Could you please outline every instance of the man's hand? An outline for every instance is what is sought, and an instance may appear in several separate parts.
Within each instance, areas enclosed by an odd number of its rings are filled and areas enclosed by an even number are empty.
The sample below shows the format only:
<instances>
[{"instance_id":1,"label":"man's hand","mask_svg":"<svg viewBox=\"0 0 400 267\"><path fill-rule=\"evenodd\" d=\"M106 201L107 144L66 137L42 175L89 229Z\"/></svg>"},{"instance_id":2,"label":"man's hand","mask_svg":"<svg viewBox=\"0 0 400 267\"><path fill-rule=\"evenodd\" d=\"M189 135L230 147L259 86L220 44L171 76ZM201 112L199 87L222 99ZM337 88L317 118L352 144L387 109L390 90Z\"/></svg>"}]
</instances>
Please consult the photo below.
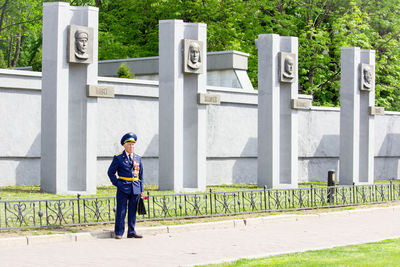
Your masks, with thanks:
<instances>
[{"instance_id":1,"label":"man's hand","mask_svg":"<svg viewBox=\"0 0 400 267\"><path fill-rule=\"evenodd\" d=\"M142 198L144 193L142 191L139 196L141 198Z\"/></svg>"}]
</instances>

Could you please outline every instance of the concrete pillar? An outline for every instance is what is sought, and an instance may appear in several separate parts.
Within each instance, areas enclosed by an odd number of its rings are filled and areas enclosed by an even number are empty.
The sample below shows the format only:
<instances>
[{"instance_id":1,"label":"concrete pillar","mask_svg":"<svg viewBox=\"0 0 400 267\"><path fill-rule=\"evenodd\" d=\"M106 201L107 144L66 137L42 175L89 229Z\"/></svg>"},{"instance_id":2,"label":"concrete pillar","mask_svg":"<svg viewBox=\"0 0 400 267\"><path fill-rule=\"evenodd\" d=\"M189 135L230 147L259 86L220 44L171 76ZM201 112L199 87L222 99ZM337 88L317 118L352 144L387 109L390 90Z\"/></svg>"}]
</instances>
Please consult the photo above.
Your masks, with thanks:
<instances>
[{"instance_id":1,"label":"concrete pillar","mask_svg":"<svg viewBox=\"0 0 400 267\"><path fill-rule=\"evenodd\" d=\"M198 23L185 23L181 20L161 20L159 28L159 128L159 184L160 190L188 191L195 190L205 190L206 184L206 131L207 127L206 106L197 104L197 94L206 92L207 54L206 36L207 32L206 24ZM200 44L200 52L201 67L187 68L188 43Z\"/></svg>"},{"instance_id":2,"label":"concrete pillar","mask_svg":"<svg viewBox=\"0 0 400 267\"><path fill-rule=\"evenodd\" d=\"M261 34L256 41L258 52L258 186L262 187L266 185L269 188L296 188L298 184L298 138L297 111L292 109L292 104L293 100L297 100L298 94L298 76L297 71L298 67L298 39L295 37L284 37L274 34ZM285 67L290 68L287 76Z\"/></svg>"},{"instance_id":3,"label":"concrete pillar","mask_svg":"<svg viewBox=\"0 0 400 267\"><path fill-rule=\"evenodd\" d=\"M362 184L372 184L374 180L374 117L371 113L371 108L375 108L375 76L374 72L375 66L375 50L363 50L357 47L343 47L341 50L341 83L340 100L341 104L340 115L340 164L339 181L341 185ZM365 81L363 74L365 68L370 68L371 72L371 81Z\"/></svg>"},{"instance_id":4,"label":"concrete pillar","mask_svg":"<svg viewBox=\"0 0 400 267\"><path fill-rule=\"evenodd\" d=\"M71 7L68 3L58 2L43 3L43 45L42 68L42 90L41 131L41 191L59 194L79 192L84 193L96 193L96 169L97 151L96 133L97 98L87 98L86 85L96 85L98 74L98 9L94 7ZM69 58L70 51L69 40L69 33L70 25L76 25L90 28L88 52L90 55L88 59L77 60L74 64ZM75 38L72 42L73 49L75 44Z\"/></svg>"}]
</instances>

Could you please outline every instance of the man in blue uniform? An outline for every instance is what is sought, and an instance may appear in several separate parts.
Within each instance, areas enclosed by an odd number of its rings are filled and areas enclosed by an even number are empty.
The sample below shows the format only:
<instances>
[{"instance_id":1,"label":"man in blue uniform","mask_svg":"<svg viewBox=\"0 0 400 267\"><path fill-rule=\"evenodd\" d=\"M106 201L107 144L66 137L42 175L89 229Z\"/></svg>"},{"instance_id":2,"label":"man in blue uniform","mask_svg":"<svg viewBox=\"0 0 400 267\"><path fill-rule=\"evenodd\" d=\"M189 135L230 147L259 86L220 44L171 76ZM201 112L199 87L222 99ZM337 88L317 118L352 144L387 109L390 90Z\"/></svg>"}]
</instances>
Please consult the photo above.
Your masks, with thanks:
<instances>
[{"instance_id":1,"label":"man in blue uniform","mask_svg":"<svg viewBox=\"0 0 400 267\"><path fill-rule=\"evenodd\" d=\"M137 234L135 230L137 204L139 197L142 197L144 189L143 184L143 169L141 157L133 153L135 144L137 140L137 135L131 132L124 135L121 140L121 144L124 148L124 151L114 156L113 160L108 170L108 175L113 185L117 187L117 191L116 195L117 205L115 217L115 239L121 239L125 229L125 218L127 209L128 207L128 229L127 238L142 238L142 236Z\"/></svg>"}]
</instances>

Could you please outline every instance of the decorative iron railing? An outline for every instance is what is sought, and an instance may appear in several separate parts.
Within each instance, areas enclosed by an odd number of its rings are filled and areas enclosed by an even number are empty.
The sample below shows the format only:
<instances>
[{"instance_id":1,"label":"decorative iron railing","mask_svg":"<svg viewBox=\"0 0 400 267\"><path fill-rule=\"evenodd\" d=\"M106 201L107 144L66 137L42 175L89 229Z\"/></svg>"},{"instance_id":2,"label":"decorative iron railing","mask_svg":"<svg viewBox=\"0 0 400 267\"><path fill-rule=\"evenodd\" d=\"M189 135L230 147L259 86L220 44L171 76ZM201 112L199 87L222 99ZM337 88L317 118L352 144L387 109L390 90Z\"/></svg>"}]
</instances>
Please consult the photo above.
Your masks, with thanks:
<instances>
[{"instance_id":1,"label":"decorative iron railing","mask_svg":"<svg viewBox=\"0 0 400 267\"><path fill-rule=\"evenodd\" d=\"M400 201L400 183L390 183L390 184L324 187L315 187L295 189L264 189L224 192L217 192L178 194L152 195L148 192L144 199L147 210L147 214L143 216L138 216L138 220L152 220L231 215L245 213L290 210L294 210L357 205L396 201ZM78 195L76 199L14 200L10 201L0 200L0 230L24 228L83 225L114 222L116 202L115 197L95 197L85 198Z\"/></svg>"}]
</instances>

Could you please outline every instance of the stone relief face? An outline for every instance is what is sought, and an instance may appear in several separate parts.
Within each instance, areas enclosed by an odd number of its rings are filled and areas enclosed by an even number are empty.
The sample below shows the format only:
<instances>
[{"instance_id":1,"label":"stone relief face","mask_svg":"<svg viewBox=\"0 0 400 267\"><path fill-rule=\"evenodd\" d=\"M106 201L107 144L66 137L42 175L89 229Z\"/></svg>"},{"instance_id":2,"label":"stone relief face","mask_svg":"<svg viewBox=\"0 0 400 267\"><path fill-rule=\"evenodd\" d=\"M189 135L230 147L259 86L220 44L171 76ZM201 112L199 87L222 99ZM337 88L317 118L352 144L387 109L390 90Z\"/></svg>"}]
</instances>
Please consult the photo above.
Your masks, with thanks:
<instances>
[{"instance_id":1,"label":"stone relief face","mask_svg":"<svg viewBox=\"0 0 400 267\"><path fill-rule=\"evenodd\" d=\"M190 61L194 64L198 63L200 58L200 50L198 46L194 44L192 44L189 48L190 57Z\"/></svg>"},{"instance_id":2,"label":"stone relief face","mask_svg":"<svg viewBox=\"0 0 400 267\"><path fill-rule=\"evenodd\" d=\"M294 76L294 61L293 57L289 56L287 56L284 61L284 76L287 78L293 78Z\"/></svg>"},{"instance_id":3,"label":"stone relief face","mask_svg":"<svg viewBox=\"0 0 400 267\"><path fill-rule=\"evenodd\" d=\"M95 33L93 28L79 25L70 25L68 31L68 63L76 63L89 64L93 63L93 49Z\"/></svg>"},{"instance_id":4,"label":"stone relief face","mask_svg":"<svg viewBox=\"0 0 400 267\"><path fill-rule=\"evenodd\" d=\"M87 59L88 57L87 51L88 43L88 37L89 37L87 32L81 30L77 30L75 33L75 41L76 49L75 56L80 59Z\"/></svg>"},{"instance_id":5,"label":"stone relief face","mask_svg":"<svg viewBox=\"0 0 400 267\"><path fill-rule=\"evenodd\" d=\"M361 90L365 90L368 91L372 90L374 86L373 81L374 75L373 70L373 66L366 64L362 64L361 67L362 71L361 72L362 77L361 78Z\"/></svg>"},{"instance_id":6,"label":"stone relief face","mask_svg":"<svg viewBox=\"0 0 400 267\"><path fill-rule=\"evenodd\" d=\"M198 74L202 73L202 67L203 55L202 42L198 40L194 40L184 39L183 42L183 48L184 46L183 53L183 72L186 73L194 73Z\"/></svg>"},{"instance_id":7,"label":"stone relief face","mask_svg":"<svg viewBox=\"0 0 400 267\"><path fill-rule=\"evenodd\" d=\"M370 87L371 87L372 79L372 74L370 68L366 68L365 70L364 68L364 80L365 86Z\"/></svg>"},{"instance_id":8,"label":"stone relief face","mask_svg":"<svg viewBox=\"0 0 400 267\"><path fill-rule=\"evenodd\" d=\"M188 65L191 69L195 69L195 70L199 69L200 65L201 65L200 48L198 44L196 43L191 43L189 46L189 51L188 55L189 59L188 61Z\"/></svg>"},{"instance_id":9,"label":"stone relief face","mask_svg":"<svg viewBox=\"0 0 400 267\"><path fill-rule=\"evenodd\" d=\"M279 53L280 77L280 81L283 82L287 82L291 83L295 81L296 75L296 54L292 53L282 52Z\"/></svg>"}]
</instances>

